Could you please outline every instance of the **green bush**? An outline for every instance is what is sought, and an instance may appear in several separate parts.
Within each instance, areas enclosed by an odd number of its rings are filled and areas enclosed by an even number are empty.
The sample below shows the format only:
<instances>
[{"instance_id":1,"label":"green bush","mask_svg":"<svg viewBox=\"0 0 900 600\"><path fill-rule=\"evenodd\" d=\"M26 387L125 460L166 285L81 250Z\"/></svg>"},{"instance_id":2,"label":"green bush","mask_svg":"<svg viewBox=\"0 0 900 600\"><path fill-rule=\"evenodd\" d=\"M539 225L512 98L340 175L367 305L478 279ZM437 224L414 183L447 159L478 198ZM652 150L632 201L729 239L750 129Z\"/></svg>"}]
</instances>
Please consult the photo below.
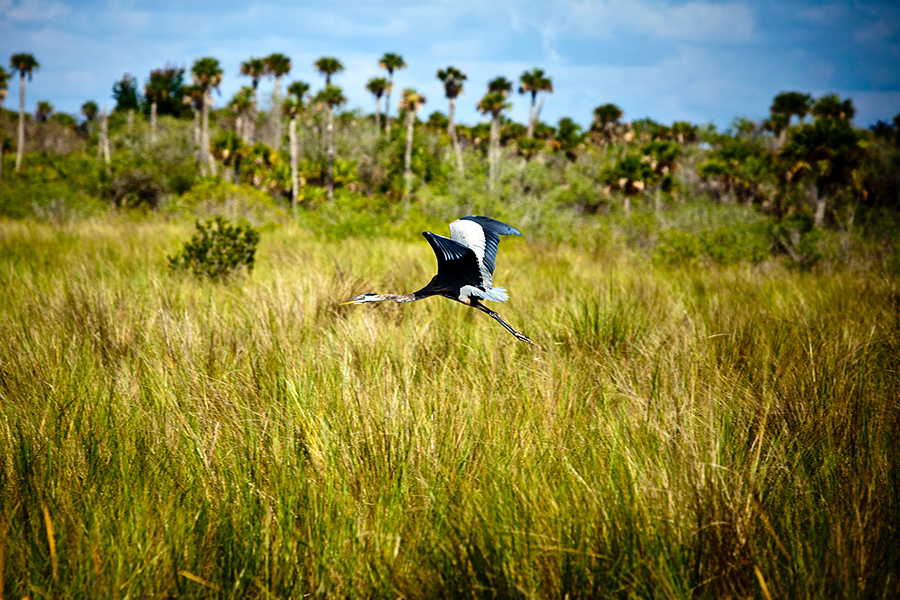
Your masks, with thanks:
<instances>
[{"instance_id":1,"label":"green bush","mask_svg":"<svg viewBox=\"0 0 900 600\"><path fill-rule=\"evenodd\" d=\"M771 252L771 237L765 224L760 225L721 227L711 230L703 231L699 238L703 254L707 256L713 261L722 265L734 264L745 261L757 264L768 258Z\"/></svg>"},{"instance_id":2,"label":"green bush","mask_svg":"<svg viewBox=\"0 0 900 600\"><path fill-rule=\"evenodd\" d=\"M667 266L692 266L697 265L702 254L702 247L700 238L693 234L672 229L661 232L653 254L653 260L655 264Z\"/></svg>"},{"instance_id":3,"label":"green bush","mask_svg":"<svg viewBox=\"0 0 900 600\"><path fill-rule=\"evenodd\" d=\"M170 267L177 271L189 271L198 277L207 277L215 281L226 280L244 268L250 274L254 265L256 247L260 237L258 232L248 224L232 224L220 216L202 223L196 222L197 233L186 243L180 252L168 258Z\"/></svg>"}]
</instances>

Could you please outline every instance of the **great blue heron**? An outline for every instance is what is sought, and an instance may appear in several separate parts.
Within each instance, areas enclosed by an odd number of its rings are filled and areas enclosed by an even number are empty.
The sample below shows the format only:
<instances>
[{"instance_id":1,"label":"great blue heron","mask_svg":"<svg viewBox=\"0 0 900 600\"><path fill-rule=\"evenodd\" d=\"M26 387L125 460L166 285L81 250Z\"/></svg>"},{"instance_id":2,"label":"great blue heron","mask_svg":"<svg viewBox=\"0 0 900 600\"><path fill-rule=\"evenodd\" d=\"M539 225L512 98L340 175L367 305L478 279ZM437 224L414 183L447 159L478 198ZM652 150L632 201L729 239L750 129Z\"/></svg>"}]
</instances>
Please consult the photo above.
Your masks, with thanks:
<instances>
[{"instance_id":1,"label":"great blue heron","mask_svg":"<svg viewBox=\"0 0 900 600\"><path fill-rule=\"evenodd\" d=\"M438 264L438 272L424 288L409 294L379 294L367 293L350 299L340 304L359 304L389 300L401 303L412 302L436 295L446 297L482 311L497 321L518 339L529 344L535 345L529 338L515 330L495 312L482 304L482 300L504 302L509 298L506 289L491 286L500 235L522 235L518 230L504 223L482 216L468 216L453 221L449 226L452 237L448 238L428 232L422 232L435 252Z\"/></svg>"}]
</instances>

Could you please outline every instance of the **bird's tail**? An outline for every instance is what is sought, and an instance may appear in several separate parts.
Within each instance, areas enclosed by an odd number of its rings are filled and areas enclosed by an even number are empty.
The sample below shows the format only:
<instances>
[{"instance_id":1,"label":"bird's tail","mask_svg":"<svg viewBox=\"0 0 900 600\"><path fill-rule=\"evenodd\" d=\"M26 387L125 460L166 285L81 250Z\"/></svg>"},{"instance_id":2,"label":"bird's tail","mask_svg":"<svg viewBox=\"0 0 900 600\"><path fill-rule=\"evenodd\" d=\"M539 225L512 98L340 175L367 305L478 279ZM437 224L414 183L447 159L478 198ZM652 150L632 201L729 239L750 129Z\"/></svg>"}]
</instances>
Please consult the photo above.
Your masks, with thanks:
<instances>
[{"instance_id":1,"label":"bird's tail","mask_svg":"<svg viewBox=\"0 0 900 600\"><path fill-rule=\"evenodd\" d=\"M487 300L498 302L507 302L509 298L507 291L501 287L493 287L488 290L483 292L482 297Z\"/></svg>"}]
</instances>

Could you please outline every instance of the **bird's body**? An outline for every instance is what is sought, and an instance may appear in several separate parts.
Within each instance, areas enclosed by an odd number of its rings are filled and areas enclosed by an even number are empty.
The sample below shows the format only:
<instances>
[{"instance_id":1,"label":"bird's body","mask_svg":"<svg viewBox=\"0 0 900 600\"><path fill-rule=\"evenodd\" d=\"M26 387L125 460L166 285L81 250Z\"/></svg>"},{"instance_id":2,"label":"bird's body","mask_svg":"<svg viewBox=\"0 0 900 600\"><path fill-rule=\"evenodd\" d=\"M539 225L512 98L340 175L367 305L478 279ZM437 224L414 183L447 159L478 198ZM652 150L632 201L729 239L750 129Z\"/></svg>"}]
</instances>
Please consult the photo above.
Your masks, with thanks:
<instances>
[{"instance_id":1,"label":"bird's body","mask_svg":"<svg viewBox=\"0 0 900 600\"><path fill-rule=\"evenodd\" d=\"M506 302L509 296L504 288L494 287L492 279L500 235L522 235L515 228L490 218L479 216L467 216L450 223L451 238L447 238L430 232L422 233L434 250L438 263L438 272L424 288L410 294L364 294L348 300L342 304L358 304L388 300L403 303L414 301L437 295L446 297L482 311L496 320L519 340L534 345L530 339L515 330L496 313L483 305L482 300Z\"/></svg>"}]
</instances>

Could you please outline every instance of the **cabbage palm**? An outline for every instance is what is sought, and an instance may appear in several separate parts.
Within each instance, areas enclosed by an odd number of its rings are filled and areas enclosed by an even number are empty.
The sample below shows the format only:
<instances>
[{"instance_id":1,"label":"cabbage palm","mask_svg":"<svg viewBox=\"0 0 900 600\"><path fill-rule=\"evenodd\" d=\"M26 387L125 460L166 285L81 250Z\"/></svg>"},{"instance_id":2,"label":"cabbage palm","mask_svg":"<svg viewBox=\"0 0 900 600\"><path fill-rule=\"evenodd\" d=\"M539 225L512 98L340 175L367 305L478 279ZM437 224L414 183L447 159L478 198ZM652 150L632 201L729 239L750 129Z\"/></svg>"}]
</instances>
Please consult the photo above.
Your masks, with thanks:
<instances>
[{"instance_id":1,"label":"cabbage palm","mask_svg":"<svg viewBox=\"0 0 900 600\"><path fill-rule=\"evenodd\" d=\"M788 177L807 180L811 194L815 199L814 226L821 227L824 223L828 198L837 194L841 189L853 184L856 180L856 171L864 156L864 136L853 128L848 121L820 117L810 124L806 124L792 131L787 143L780 152L780 157L787 162L788 170Z\"/></svg>"},{"instance_id":2,"label":"cabbage palm","mask_svg":"<svg viewBox=\"0 0 900 600\"><path fill-rule=\"evenodd\" d=\"M198 85L190 85L183 88L184 95L182 101L185 106L190 106L194 115L194 136L195 158L195 162L199 167L201 156L200 146L202 141L201 128L201 115L202 111L204 94Z\"/></svg>"},{"instance_id":3,"label":"cabbage palm","mask_svg":"<svg viewBox=\"0 0 900 600\"><path fill-rule=\"evenodd\" d=\"M616 104L609 103L596 107L593 112L593 123L592 130L600 135L603 145L611 141L615 128L620 122L623 116L623 112Z\"/></svg>"},{"instance_id":4,"label":"cabbage palm","mask_svg":"<svg viewBox=\"0 0 900 600\"><path fill-rule=\"evenodd\" d=\"M229 102L228 106L235 115L235 134L245 143L250 143L249 131L250 127L247 117L253 107L253 95L252 88L243 85L235 94Z\"/></svg>"},{"instance_id":5,"label":"cabbage palm","mask_svg":"<svg viewBox=\"0 0 900 600\"><path fill-rule=\"evenodd\" d=\"M255 129L258 118L258 97L257 95L259 82L266 70L266 64L265 59L252 57L240 65L240 74L251 77L252 89L252 114L251 125L248 129L247 138L249 142L255 141Z\"/></svg>"},{"instance_id":6,"label":"cabbage palm","mask_svg":"<svg viewBox=\"0 0 900 600\"><path fill-rule=\"evenodd\" d=\"M527 134L527 138L533 138L535 125L538 117L543 106L544 98L542 97L541 107L536 110L536 98L538 93L543 92L553 93L552 80L544 75L544 71L536 68L531 71L524 72L520 77L520 81L519 94L531 93L531 101L529 123Z\"/></svg>"},{"instance_id":7,"label":"cabbage palm","mask_svg":"<svg viewBox=\"0 0 900 600\"><path fill-rule=\"evenodd\" d=\"M814 102L811 108L811 113L818 118L827 118L844 121L850 121L854 116L856 111L851 99L848 98L842 101L837 94L829 94L819 98Z\"/></svg>"},{"instance_id":8,"label":"cabbage palm","mask_svg":"<svg viewBox=\"0 0 900 600\"><path fill-rule=\"evenodd\" d=\"M338 59L334 57L320 57L314 64L314 69L326 77L326 88L331 85L331 76L344 70L344 67Z\"/></svg>"},{"instance_id":9,"label":"cabbage palm","mask_svg":"<svg viewBox=\"0 0 900 600\"><path fill-rule=\"evenodd\" d=\"M35 70L39 69L40 65L33 55L25 53L13 54L10 60L10 65L14 72L18 70L20 77L20 101L18 130L17 153L15 172L20 171L24 147L25 117L25 80L26 74L30 82Z\"/></svg>"},{"instance_id":10,"label":"cabbage palm","mask_svg":"<svg viewBox=\"0 0 900 600\"><path fill-rule=\"evenodd\" d=\"M327 122L326 126L327 142L327 173L328 177L327 184L329 201L333 203L334 197L334 157L335 153L334 146L334 108L346 103L347 99L344 95L340 87L329 84L316 95L315 101L326 106L327 110Z\"/></svg>"},{"instance_id":11,"label":"cabbage palm","mask_svg":"<svg viewBox=\"0 0 900 600\"><path fill-rule=\"evenodd\" d=\"M779 144L783 144L788 130L791 124L791 119L793 115L798 116L801 125L805 117L809 112L811 103L811 96L798 92L784 92L775 96L772 104L770 108L771 119L776 126L780 126L779 137Z\"/></svg>"},{"instance_id":12,"label":"cabbage palm","mask_svg":"<svg viewBox=\"0 0 900 600\"><path fill-rule=\"evenodd\" d=\"M500 93L505 99L512 90L512 82L502 76L499 76L488 82L488 93Z\"/></svg>"},{"instance_id":13,"label":"cabbage palm","mask_svg":"<svg viewBox=\"0 0 900 600\"><path fill-rule=\"evenodd\" d=\"M405 193L409 194L412 175L411 170L411 157L413 138L413 133L416 116L417 111L426 103L426 98L417 92L412 88L407 88L403 92L399 107L406 111L407 130L404 166Z\"/></svg>"},{"instance_id":14,"label":"cabbage palm","mask_svg":"<svg viewBox=\"0 0 900 600\"><path fill-rule=\"evenodd\" d=\"M389 140L391 133L390 104L390 97L393 85L393 74L395 70L405 69L407 65L401 55L394 53L385 53L379 61L380 68L387 70L389 74L389 85L387 89L386 116L386 133Z\"/></svg>"},{"instance_id":15,"label":"cabbage palm","mask_svg":"<svg viewBox=\"0 0 900 600\"><path fill-rule=\"evenodd\" d=\"M274 53L265 58L265 71L267 75L274 78L273 101L273 108L272 115L275 127L273 147L277 149L281 146L282 124L281 114L278 109L281 104L281 96L282 78L285 74L289 73L292 67L290 58L283 54L278 53Z\"/></svg>"},{"instance_id":16,"label":"cabbage palm","mask_svg":"<svg viewBox=\"0 0 900 600\"><path fill-rule=\"evenodd\" d=\"M381 99L385 92L390 89L390 84L386 78L376 77L369 80L366 85L366 89L373 94L376 100L375 120L376 130L380 133L381 128L380 121L380 105Z\"/></svg>"},{"instance_id":17,"label":"cabbage palm","mask_svg":"<svg viewBox=\"0 0 900 600\"><path fill-rule=\"evenodd\" d=\"M196 60L192 68L192 72L194 84L200 92L201 96L202 124L200 147L201 174L206 176L206 165L208 162L213 170L215 167L210 152L209 121L209 107L212 101L210 93L212 89L217 89L222 81L223 71L217 59L210 57L205 57Z\"/></svg>"},{"instance_id":18,"label":"cabbage palm","mask_svg":"<svg viewBox=\"0 0 900 600\"><path fill-rule=\"evenodd\" d=\"M157 124L158 104L166 99L169 93L169 78L166 70L160 69L154 69L151 72L144 90L146 99L150 102L151 107L150 121L151 129L150 140L152 144L156 138Z\"/></svg>"},{"instance_id":19,"label":"cabbage palm","mask_svg":"<svg viewBox=\"0 0 900 600\"><path fill-rule=\"evenodd\" d=\"M489 91L480 101L476 108L483 114L491 113L492 117L490 132L489 161L489 186L492 191L495 187L499 158L499 128L502 111L511 108L511 104L506 101L506 95L500 91Z\"/></svg>"},{"instance_id":20,"label":"cabbage palm","mask_svg":"<svg viewBox=\"0 0 900 600\"><path fill-rule=\"evenodd\" d=\"M448 67L437 72L437 76L444 84L445 90L445 94L448 100L448 133L452 140L457 158L457 163L460 174L464 174L464 166L454 118L456 98L463 93L463 83L468 77L458 69L452 66Z\"/></svg>"},{"instance_id":21,"label":"cabbage palm","mask_svg":"<svg viewBox=\"0 0 900 600\"><path fill-rule=\"evenodd\" d=\"M40 148L43 152L45 143L45 125L50 119L54 111L52 104L48 101L39 101L36 106L35 115L35 120L39 125L39 138Z\"/></svg>"},{"instance_id":22,"label":"cabbage palm","mask_svg":"<svg viewBox=\"0 0 900 600\"><path fill-rule=\"evenodd\" d=\"M290 119L289 128L290 161L292 188L292 207L296 210L299 192L299 175L298 171L299 153L299 146L297 134L297 115L304 109L304 97L310 89L309 83L301 81L295 81L288 86L289 98L284 102L283 110Z\"/></svg>"},{"instance_id":23,"label":"cabbage palm","mask_svg":"<svg viewBox=\"0 0 900 600\"><path fill-rule=\"evenodd\" d=\"M8 82L12 75L12 74L5 71L1 65L0 67L0 117L3 117L3 104L8 93ZM0 132L0 177L2 177L2 160L5 138L5 132Z\"/></svg>"}]
</instances>

